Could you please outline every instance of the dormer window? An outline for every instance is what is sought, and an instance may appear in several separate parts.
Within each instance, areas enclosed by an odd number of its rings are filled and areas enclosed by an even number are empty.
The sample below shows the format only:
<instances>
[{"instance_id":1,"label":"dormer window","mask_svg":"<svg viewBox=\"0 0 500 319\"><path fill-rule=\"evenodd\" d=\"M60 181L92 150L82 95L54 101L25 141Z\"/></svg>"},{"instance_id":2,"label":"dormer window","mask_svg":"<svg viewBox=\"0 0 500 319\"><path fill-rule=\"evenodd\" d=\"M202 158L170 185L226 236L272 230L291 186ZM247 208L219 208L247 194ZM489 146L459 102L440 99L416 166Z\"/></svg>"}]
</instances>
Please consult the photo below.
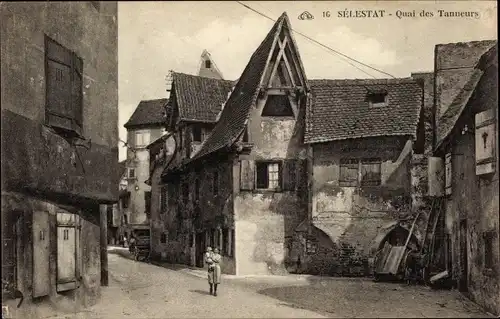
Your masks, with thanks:
<instances>
[{"instance_id":1,"label":"dormer window","mask_svg":"<svg viewBox=\"0 0 500 319\"><path fill-rule=\"evenodd\" d=\"M202 142L202 131L201 127L197 126L193 126L192 131L193 142Z\"/></svg>"},{"instance_id":2,"label":"dormer window","mask_svg":"<svg viewBox=\"0 0 500 319\"><path fill-rule=\"evenodd\" d=\"M211 68L211 61L209 60L205 60L205 68Z\"/></svg>"},{"instance_id":3,"label":"dormer window","mask_svg":"<svg viewBox=\"0 0 500 319\"><path fill-rule=\"evenodd\" d=\"M370 107L381 107L386 105L387 103L387 92L376 92L372 93L369 93L368 98L368 102L369 100Z\"/></svg>"}]
</instances>

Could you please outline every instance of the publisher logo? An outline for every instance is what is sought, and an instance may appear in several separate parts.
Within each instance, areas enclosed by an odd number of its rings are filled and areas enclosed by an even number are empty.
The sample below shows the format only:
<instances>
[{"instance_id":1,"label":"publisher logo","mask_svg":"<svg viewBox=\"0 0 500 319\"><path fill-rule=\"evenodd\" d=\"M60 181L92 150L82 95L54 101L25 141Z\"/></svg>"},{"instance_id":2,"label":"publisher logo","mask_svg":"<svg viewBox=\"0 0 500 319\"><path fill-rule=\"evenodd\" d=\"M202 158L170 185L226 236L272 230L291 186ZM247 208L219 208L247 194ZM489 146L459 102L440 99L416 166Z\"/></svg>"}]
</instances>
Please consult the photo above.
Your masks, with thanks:
<instances>
[{"instance_id":1,"label":"publisher logo","mask_svg":"<svg viewBox=\"0 0 500 319\"><path fill-rule=\"evenodd\" d=\"M299 15L298 18L300 20L313 20L314 18L314 16L310 13L307 11L305 11Z\"/></svg>"}]
</instances>

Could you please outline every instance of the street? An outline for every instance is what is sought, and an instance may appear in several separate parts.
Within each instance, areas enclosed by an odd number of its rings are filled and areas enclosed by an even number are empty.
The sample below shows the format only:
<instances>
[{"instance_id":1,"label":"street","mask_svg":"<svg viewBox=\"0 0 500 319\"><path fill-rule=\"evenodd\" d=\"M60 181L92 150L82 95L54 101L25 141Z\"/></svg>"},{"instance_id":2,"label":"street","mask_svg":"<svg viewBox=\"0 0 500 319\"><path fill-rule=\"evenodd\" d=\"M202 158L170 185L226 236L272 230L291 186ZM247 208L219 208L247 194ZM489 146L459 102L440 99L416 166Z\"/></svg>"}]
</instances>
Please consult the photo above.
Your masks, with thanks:
<instances>
[{"instance_id":1,"label":"street","mask_svg":"<svg viewBox=\"0 0 500 319\"><path fill-rule=\"evenodd\" d=\"M122 250L120 256L114 252L109 254L109 287L103 287L100 303L84 311L49 317L53 318L180 318L209 317L213 318L230 317L317 317L451 317L488 317L471 302L462 297L458 293L447 291L432 291L424 287L407 287L401 284L375 283L367 279L328 278L305 276L277 276L242 278L231 276L224 277L217 298L208 294L208 286L201 270L172 269L141 262L137 262L125 257L127 252Z\"/></svg>"}]
</instances>

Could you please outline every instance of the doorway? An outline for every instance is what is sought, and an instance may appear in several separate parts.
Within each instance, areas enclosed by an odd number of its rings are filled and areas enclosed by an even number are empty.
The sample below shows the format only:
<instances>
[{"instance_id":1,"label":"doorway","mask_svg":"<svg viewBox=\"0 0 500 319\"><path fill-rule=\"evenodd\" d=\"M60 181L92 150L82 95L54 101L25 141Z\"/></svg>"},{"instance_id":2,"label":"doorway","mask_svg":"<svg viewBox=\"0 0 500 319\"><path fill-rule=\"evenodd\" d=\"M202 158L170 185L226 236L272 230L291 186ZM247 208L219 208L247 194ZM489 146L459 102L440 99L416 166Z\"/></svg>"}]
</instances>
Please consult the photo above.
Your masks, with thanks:
<instances>
[{"instance_id":1,"label":"doorway","mask_svg":"<svg viewBox=\"0 0 500 319\"><path fill-rule=\"evenodd\" d=\"M203 268L204 266L204 262L205 242L205 234L202 232L197 232L195 236L195 263L196 267Z\"/></svg>"},{"instance_id":2,"label":"doorway","mask_svg":"<svg viewBox=\"0 0 500 319\"><path fill-rule=\"evenodd\" d=\"M468 249L467 232L467 221L468 220L464 219L460 221L459 237L460 247L460 260L461 270L459 280L459 292L468 292L468 252L467 247Z\"/></svg>"}]
</instances>

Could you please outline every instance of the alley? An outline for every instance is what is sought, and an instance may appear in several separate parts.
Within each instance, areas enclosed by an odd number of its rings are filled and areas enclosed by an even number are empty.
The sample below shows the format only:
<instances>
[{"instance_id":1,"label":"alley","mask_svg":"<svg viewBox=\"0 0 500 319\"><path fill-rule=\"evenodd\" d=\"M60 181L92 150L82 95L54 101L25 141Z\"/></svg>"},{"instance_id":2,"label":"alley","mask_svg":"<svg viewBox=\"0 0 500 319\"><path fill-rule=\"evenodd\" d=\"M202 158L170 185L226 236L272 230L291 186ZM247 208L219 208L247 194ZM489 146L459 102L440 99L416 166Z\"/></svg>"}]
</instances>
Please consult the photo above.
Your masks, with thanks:
<instances>
[{"instance_id":1,"label":"alley","mask_svg":"<svg viewBox=\"0 0 500 319\"><path fill-rule=\"evenodd\" d=\"M101 303L84 311L49 318L128 318L233 317L330 317L334 318L351 317L488 317L471 302L452 292L444 291L431 291L423 287L407 287L397 284L374 283L365 279L328 278L305 276L260 277L242 278L228 276L224 281L218 297L207 295L207 285L200 271L183 271L169 269L141 262L137 262L114 253L109 253L110 285L103 289Z\"/></svg>"}]
</instances>

